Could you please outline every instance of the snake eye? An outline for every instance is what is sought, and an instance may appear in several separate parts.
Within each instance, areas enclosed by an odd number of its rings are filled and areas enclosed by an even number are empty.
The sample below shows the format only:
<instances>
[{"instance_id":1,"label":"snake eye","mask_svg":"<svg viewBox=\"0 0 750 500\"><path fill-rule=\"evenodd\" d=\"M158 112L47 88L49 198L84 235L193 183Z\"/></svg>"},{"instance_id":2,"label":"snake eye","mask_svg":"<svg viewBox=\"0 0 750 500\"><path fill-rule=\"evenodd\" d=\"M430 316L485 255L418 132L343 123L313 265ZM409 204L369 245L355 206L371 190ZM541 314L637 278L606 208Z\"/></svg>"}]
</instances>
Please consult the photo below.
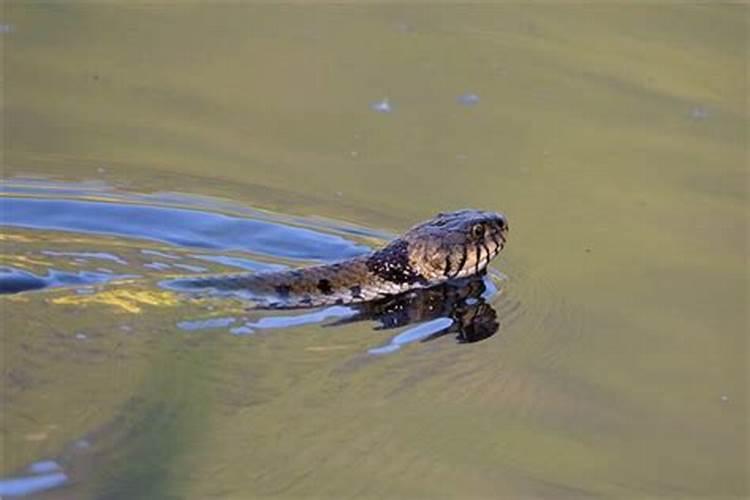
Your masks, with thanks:
<instances>
[{"instance_id":1,"label":"snake eye","mask_svg":"<svg viewBox=\"0 0 750 500\"><path fill-rule=\"evenodd\" d=\"M484 233L484 226L481 224L476 224L471 227L471 232L472 236L476 238L480 238L483 237Z\"/></svg>"}]
</instances>

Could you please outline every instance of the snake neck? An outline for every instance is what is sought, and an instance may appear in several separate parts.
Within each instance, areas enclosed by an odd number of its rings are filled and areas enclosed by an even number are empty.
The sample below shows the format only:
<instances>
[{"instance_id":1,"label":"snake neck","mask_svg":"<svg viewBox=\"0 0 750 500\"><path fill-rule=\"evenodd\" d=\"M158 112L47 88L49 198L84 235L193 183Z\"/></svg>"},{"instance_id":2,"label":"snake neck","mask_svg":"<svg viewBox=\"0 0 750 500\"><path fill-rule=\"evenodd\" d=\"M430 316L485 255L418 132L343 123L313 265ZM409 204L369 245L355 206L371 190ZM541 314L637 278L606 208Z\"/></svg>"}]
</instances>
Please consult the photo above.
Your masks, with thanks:
<instances>
[{"instance_id":1,"label":"snake neck","mask_svg":"<svg viewBox=\"0 0 750 500\"><path fill-rule=\"evenodd\" d=\"M169 287L185 290L204 290L209 289L222 293L230 293L246 296L262 307L290 308L365 302L401 293L411 289L430 286L430 282L411 265L406 242L395 241L389 245L375 252L340 262L297 269L254 274L244 273L177 279L168 283Z\"/></svg>"}]
</instances>

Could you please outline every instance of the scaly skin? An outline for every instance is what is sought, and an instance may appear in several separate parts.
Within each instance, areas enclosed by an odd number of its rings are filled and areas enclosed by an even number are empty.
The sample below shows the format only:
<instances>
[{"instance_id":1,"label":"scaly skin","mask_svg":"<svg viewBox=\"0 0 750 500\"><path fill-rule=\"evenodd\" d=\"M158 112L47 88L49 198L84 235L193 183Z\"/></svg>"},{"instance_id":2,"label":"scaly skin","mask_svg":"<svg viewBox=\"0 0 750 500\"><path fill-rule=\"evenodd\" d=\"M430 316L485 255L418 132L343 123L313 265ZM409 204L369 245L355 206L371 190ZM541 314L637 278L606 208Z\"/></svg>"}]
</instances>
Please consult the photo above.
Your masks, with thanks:
<instances>
[{"instance_id":1,"label":"scaly skin","mask_svg":"<svg viewBox=\"0 0 750 500\"><path fill-rule=\"evenodd\" d=\"M168 287L186 291L209 290L246 296L262 308L294 308L367 302L403 293L410 290L433 287L449 281L480 274L505 245L508 226L506 218L502 214L473 210L461 210L455 212L443 213L413 228L381 249L366 255L335 263L279 272L229 274L177 279L164 283Z\"/></svg>"}]
</instances>

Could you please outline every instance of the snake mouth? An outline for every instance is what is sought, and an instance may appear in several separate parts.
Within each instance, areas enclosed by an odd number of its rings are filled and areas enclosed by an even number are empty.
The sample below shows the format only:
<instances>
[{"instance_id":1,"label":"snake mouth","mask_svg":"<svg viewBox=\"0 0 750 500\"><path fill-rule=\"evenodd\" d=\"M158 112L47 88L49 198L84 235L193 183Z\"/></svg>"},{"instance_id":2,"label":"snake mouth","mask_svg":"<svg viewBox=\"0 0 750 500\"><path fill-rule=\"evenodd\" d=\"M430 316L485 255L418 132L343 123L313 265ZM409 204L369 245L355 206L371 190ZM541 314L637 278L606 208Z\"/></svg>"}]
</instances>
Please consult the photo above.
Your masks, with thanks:
<instances>
[{"instance_id":1,"label":"snake mouth","mask_svg":"<svg viewBox=\"0 0 750 500\"><path fill-rule=\"evenodd\" d=\"M497 238L494 238L496 243L498 237L500 241L496 253L499 253L504 247L507 242L507 237L509 231L509 227L506 222L502 227L497 230L495 234L496 234Z\"/></svg>"}]
</instances>

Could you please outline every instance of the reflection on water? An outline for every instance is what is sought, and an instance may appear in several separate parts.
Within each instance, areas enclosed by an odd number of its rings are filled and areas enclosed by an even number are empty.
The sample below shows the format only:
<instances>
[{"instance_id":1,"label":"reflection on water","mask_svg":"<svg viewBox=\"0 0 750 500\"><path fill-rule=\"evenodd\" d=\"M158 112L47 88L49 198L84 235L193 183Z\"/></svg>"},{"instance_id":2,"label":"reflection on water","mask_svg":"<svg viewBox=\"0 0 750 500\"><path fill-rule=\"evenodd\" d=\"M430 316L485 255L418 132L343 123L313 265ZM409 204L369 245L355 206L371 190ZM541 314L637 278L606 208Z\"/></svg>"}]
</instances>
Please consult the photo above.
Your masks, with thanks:
<instances>
[{"instance_id":1,"label":"reflection on water","mask_svg":"<svg viewBox=\"0 0 750 500\"><path fill-rule=\"evenodd\" d=\"M55 460L43 460L33 463L26 469L30 475L20 477L4 478L0 478L0 495L5 495L10 497L25 496L58 487L67 483L69 479L67 475L62 471L62 467Z\"/></svg>"},{"instance_id":2,"label":"reflection on water","mask_svg":"<svg viewBox=\"0 0 750 500\"><path fill-rule=\"evenodd\" d=\"M113 251L64 251L48 248L37 251L39 263L56 260L76 265L87 265L92 261L104 262L113 267L74 272L35 265L35 272L17 266L23 263L18 255L4 255L8 264L0 269L0 293L15 293L49 287L92 285L120 279L136 277L149 271L163 271L197 273L209 270L200 261L219 264L228 267L256 271L284 269L291 262L314 262L343 259L370 251L368 246L351 238L377 238L379 234L328 222L322 224L306 221L307 227L301 227L302 219L286 220L281 217L219 202L210 205L204 200L186 197L129 195L106 190L76 189L76 184L12 182L2 185L0 225L10 228L68 233L72 235L88 234L162 243L173 249L203 249L205 253L176 253L148 248L139 248L140 255L127 259ZM98 199L92 202L69 198L75 194ZM9 242L24 239L19 234L15 239L10 236L4 238ZM243 252L241 257L226 252Z\"/></svg>"},{"instance_id":3,"label":"reflection on water","mask_svg":"<svg viewBox=\"0 0 750 500\"><path fill-rule=\"evenodd\" d=\"M81 286L107 282L111 280L138 277L138 275L117 275L108 270L100 271L82 271L74 273L52 269L48 269L46 275L39 275L19 269L10 267L0 267L0 294L9 294L52 287L65 286Z\"/></svg>"},{"instance_id":4,"label":"reflection on water","mask_svg":"<svg viewBox=\"0 0 750 500\"><path fill-rule=\"evenodd\" d=\"M16 477L4 479L0 479L0 495L5 495L11 497L24 496L37 493L64 485L68 482L68 476L60 471L55 473L41 474L22 477Z\"/></svg>"},{"instance_id":5,"label":"reflection on water","mask_svg":"<svg viewBox=\"0 0 750 500\"><path fill-rule=\"evenodd\" d=\"M337 320L327 325L332 327L363 321L373 321L379 324L375 330L395 329L414 325L393 337L386 346L370 349L371 354L392 353L404 346L415 342L432 340L454 332L457 343L474 343L490 337L497 332L499 325L496 311L488 302L497 291L493 283L485 276L476 276L426 289L422 289L372 302L347 306L333 306L310 312L266 316L234 327L239 318L226 317L180 321L177 325L180 329L189 331L218 329L232 326L229 331L236 335L250 335L260 330L287 329L307 325L323 323L332 319Z\"/></svg>"},{"instance_id":6,"label":"reflection on water","mask_svg":"<svg viewBox=\"0 0 750 500\"><path fill-rule=\"evenodd\" d=\"M380 324L380 329L394 329L413 324L420 324L395 336L386 346L369 351L374 354L392 352L409 343L435 339L454 332L457 343L474 343L490 337L496 333L499 327L497 313L488 301L497 293L493 283L488 278L477 276L427 289L415 291L399 296L361 305L353 317L341 321L346 322L365 320L374 320Z\"/></svg>"},{"instance_id":7,"label":"reflection on water","mask_svg":"<svg viewBox=\"0 0 750 500\"><path fill-rule=\"evenodd\" d=\"M40 230L64 231L146 239L189 248L198 248L230 251L241 250L261 255L292 259L307 259L333 255L343 258L354 256L366 252L367 248L348 242L341 237L290 226L282 226L273 222L184 209L131 204L91 202L68 200L52 200L4 197L3 202L4 215L2 223L7 226Z\"/></svg>"}]
</instances>

